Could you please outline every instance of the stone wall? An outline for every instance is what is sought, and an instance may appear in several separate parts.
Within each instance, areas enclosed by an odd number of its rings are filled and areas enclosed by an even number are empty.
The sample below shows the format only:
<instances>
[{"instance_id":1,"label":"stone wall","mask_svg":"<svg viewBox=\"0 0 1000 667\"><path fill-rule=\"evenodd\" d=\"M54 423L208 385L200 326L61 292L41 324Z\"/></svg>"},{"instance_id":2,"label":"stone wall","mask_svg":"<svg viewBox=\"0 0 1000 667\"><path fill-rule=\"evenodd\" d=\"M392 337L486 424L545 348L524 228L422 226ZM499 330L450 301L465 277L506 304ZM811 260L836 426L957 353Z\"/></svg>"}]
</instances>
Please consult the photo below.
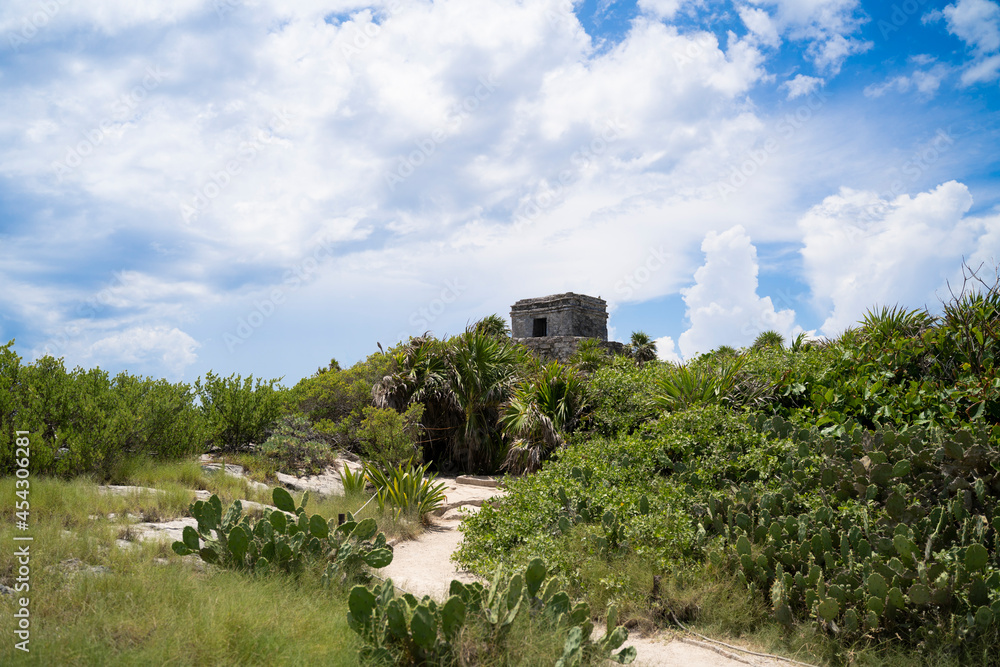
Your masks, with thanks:
<instances>
[{"instance_id":1,"label":"stone wall","mask_svg":"<svg viewBox=\"0 0 1000 667\"><path fill-rule=\"evenodd\" d=\"M591 338L586 336L547 336L545 337L524 337L514 338L514 342L524 345L539 358L547 360L556 360L562 363L567 363L581 341ZM625 345L619 342L602 340L601 345L611 353L624 353Z\"/></svg>"},{"instance_id":2,"label":"stone wall","mask_svg":"<svg viewBox=\"0 0 1000 667\"><path fill-rule=\"evenodd\" d=\"M607 304L603 299L577 294L571 292L538 298L520 300L513 305L511 310L512 338L531 338L536 337L534 325L536 319L545 317L546 323L545 337L565 337L596 338L602 341L607 341Z\"/></svg>"}]
</instances>

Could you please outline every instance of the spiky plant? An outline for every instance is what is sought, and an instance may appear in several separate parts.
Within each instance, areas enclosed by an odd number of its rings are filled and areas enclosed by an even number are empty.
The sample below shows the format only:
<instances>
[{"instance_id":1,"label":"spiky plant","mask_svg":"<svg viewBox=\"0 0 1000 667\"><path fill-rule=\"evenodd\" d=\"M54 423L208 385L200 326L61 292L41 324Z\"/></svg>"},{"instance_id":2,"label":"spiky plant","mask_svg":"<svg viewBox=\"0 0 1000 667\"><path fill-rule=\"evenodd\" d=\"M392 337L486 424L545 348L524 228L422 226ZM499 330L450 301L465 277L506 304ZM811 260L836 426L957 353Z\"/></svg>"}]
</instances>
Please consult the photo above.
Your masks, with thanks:
<instances>
[{"instance_id":1,"label":"spiky plant","mask_svg":"<svg viewBox=\"0 0 1000 667\"><path fill-rule=\"evenodd\" d=\"M492 314L479 320L472 325L467 327L466 331L472 331L489 336L501 338L509 338L511 333L510 327L507 324L506 320L497 314Z\"/></svg>"},{"instance_id":2,"label":"spiky plant","mask_svg":"<svg viewBox=\"0 0 1000 667\"><path fill-rule=\"evenodd\" d=\"M937 318L933 316L925 309L913 309L909 310L897 305L890 308L885 306L877 309L873 308L868 310L860 323L859 334L864 341L878 345L882 345L891 340L898 338L910 338L915 337L936 324Z\"/></svg>"},{"instance_id":3,"label":"spiky plant","mask_svg":"<svg viewBox=\"0 0 1000 667\"><path fill-rule=\"evenodd\" d=\"M512 440L503 468L515 473L532 472L540 468L542 463L555 449L563 444L562 432L572 431L586 406L585 394L582 381L573 370L555 361L546 366L538 377L531 381L522 383L505 406L499 421L504 434Z\"/></svg>"},{"instance_id":4,"label":"spiky plant","mask_svg":"<svg viewBox=\"0 0 1000 667\"><path fill-rule=\"evenodd\" d=\"M597 339L589 338L580 342L573 354L569 359L570 365L585 373L591 373L606 364L610 362L611 358L606 348L603 347Z\"/></svg>"},{"instance_id":5,"label":"spiky plant","mask_svg":"<svg viewBox=\"0 0 1000 667\"><path fill-rule=\"evenodd\" d=\"M657 358L657 348L656 343L647 333L640 331L636 331L632 333L630 342L628 346L629 355L634 359L637 364L642 365Z\"/></svg>"},{"instance_id":6,"label":"spiky plant","mask_svg":"<svg viewBox=\"0 0 1000 667\"><path fill-rule=\"evenodd\" d=\"M761 349L769 347L782 348L784 345L784 337L778 332L774 330L768 330L760 333L753 342L751 349Z\"/></svg>"}]
</instances>

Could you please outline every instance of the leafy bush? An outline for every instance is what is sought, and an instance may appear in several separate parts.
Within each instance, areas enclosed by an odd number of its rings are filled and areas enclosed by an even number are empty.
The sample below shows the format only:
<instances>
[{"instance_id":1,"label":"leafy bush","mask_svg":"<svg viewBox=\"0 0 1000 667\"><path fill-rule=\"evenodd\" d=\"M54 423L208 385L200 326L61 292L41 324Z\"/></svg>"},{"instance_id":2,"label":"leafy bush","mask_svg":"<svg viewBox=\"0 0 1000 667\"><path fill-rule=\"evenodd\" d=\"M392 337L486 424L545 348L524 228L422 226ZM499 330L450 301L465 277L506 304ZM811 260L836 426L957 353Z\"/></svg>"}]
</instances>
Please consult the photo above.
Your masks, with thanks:
<instances>
[{"instance_id":1,"label":"leafy bush","mask_svg":"<svg viewBox=\"0 0 1000 667\"><path fill-rule=\"evenodd\" d=\"M588 380L586 388L587 400L592 409L584 418L583 428L588 428L603 436L632 433L644 423L658 416L663 411L654 406L652 398L657 391L656 380L670 368L664 363L651 362L639 367L623 355L615 355L609 364L595 370Z\"/></svg>"},{"instance_id":2,"label":"leafy bush","mask_svg":"<svg viewBox=\"0 0 1000 667\"><path fill-rule=\"evenodd\" d=\"M389 468L399 466L407 461L422 462L422 448L420 440L422 430L420 422L424 407L419 403L413 403L402 414L391 408L379 408L367 406L362 409L362 420L356 432L359 443L359 453L379 468Z\"/></svg>"},{"instance_id":3,"label":"leafy bush","mask_svg":"<svg viewBox=\"0 0 1000 667\"><path fill-rule=\"evenodd\" d=\"M193 404L193 395L189 385L133 376L123 372L112 378L100 369L66 371L62 360L46 356L31 364L22 366L10 343L0 349L0 381L8 387L0 404L2 425L0 448L9 447L14 430L29 431L32 450L31 467L34 472L70 475L91 473L99 479L107 479L124 457L177 458L204 448L205 434L204 422ZM4 457L3 471L12 472L13 457Z\"/></svg>"},{"instance_id":4,"label":"leafy bush","mask_svg":"<svg viewBox=\"0 0 1000 667\"><path fill-rule=\"evenodd\" d=\"M206 374L204 384L200 378L193 385L201 404L201 410L208 424L210 444L227 451L233 451L264 442L281 412L281 397L275 387L279 380L275 379L266 382L251 375L246 378L234 374L226 378L217 375L210 371Z\"/></svg>"},{"instance_id":5,"label":"leafy bush","mask_svg":"<svg viewBox=\"0 0 1000 667\"><path fill-rule=\"evenodd\" d=\"M260 446L259 453L275 462L279 470L292 473L319 474L336 461L336 454L331 448L329 438L316 432L304 417L285 415L279 419L275 428L268 439Z\"/></svg>"},{"instance_id":6,"label":"leafy bush","mask_svg":"<svg viewBox=\"0 0 1000 667\"><path fill-rule=\"evenodd\" d=\"M359 444L357 430L363 418L363 409L372 405L372 387L388 374L393 360L391 356L379 353L371 355L347 369L341 370L334 361L329 368L320 370L311 377L303 379L287 392L285 404L287 410L304 414L318 431L331 437L338 449L356 450Z\"/></svg>"}]
</instances>

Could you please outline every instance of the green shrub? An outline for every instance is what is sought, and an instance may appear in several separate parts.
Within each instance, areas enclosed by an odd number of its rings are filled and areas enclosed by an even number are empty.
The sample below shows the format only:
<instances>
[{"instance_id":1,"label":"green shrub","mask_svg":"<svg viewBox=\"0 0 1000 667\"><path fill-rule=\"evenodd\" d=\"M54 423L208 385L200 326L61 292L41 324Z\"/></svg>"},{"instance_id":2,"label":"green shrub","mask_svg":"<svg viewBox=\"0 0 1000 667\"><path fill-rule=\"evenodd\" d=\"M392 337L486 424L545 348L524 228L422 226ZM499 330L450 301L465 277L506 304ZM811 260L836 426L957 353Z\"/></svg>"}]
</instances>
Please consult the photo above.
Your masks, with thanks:
<instances>
[{"instance_id":1,"label":"green shrub","mask_svg":"<svg viewBox=\"0 0 1000 667\"><path fill-rule=\"evenodd\" d=\"M389 373L392 362L392 356L376 353L342 371L334 361L328 369L321 369L311 377L303 379L287 392L285 399L286 410L301 413L308 417L316 430L331 437L337 448L345 450L356 450L359 444L357 430L363 418L363 409L372 405L372 387Z\"/></svg>"},{"instance_id":2,"label":"green shrub","mask_svg":"<svg viewBox=\"0 0 1000 667\"><path fill-rule=\"evenodd\" d=\"M331 449L330 438L315 431L304 417L290 415L286 415L279 419L271 435L259 448L260 454L275 462L278 470L295 474L319 474L336 461L336 453Z\"/></svg>"},{"instance_id":3,"label":"green shrub","mask_svg":"<svg viewBox=\"0 0 1000 667\"><path fill-rule=\"evenodd\" d=\"M658 416L663 411L654 406L652 399L656 391L656 380L664 374L669 367L661 362L652 362L638 366L627 357L616 354L609 364L595 370L586 385L587 401L592 408L584 419L583 427L594 430L600 436L611 436L632 433L644 423Z\"/></svg>"},{"instance_id":4,"label":"green shrub","mask_svg":"<svg viewBox=\"0 0 1000 667\"><path fill-rule=\"evenodd\" d=\"M233 451L264 442L281 413L281 397L275 386L279 380L275 379L266 382L251 375L244 379L235 374L225 378L217 375L210 371L206 375L203 383L200 377L195 383L194 388L201 404L201 410L209 428L209 444L227 451Z\"/></svg>"},{"instance_id":5,"label":"green shrub","mask_svg":"<svg viewBox=\"0 0 1000 667\"><path fill-rule=\"evenodd\" d=\"M6 412L0 443L14 430L28 431L32 449L31 466L33 471L65 475L90 474L105 480L124 457L134 456L158 459L177 458L202 449L205 439L204 423L193 403L193 394L189 385L133 376L123 372L112 378L100 369L66 371L62 360L46 356L31 364L21 366L9 343L3 349L0 373L8 387L3 400ZM4 458L5 470L12 459Z\"/></svg>"},{"instance_id":6,"label":"green shrub","mask_svg":"<svg viewBox=\"0 0 1000 667\"><path fill-rule=\"evenodd\" d=\"M422 463L422 447L420 441L422 430L420 422L424 407L421 403L414 403L406 408L405 412L400 413L393 409L367 406L362 409L362 420L356 431L356 436L359 442L359 454L381 469L396 467L408 461Z\"/></svg>"}]
</instances>

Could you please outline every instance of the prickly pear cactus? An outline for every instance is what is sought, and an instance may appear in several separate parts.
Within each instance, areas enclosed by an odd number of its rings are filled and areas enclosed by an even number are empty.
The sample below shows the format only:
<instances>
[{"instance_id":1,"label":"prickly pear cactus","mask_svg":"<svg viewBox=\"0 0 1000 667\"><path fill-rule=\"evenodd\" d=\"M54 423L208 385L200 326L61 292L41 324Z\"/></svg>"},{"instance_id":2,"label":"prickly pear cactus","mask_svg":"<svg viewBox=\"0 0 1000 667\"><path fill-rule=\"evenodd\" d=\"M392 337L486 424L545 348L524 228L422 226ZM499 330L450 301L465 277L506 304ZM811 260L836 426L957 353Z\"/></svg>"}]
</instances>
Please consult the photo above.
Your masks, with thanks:
<instances>
[{"instance_id":1,"label":"prickly pear cactus","mask_svg":"<svg viewBox=\"0 0 1000 667\"><path fill-rule=\"evenodd\" d=\"M215 494L207 501L197 501L190 506L191 515L198 521L198 528L184 528L181 541L173 542L172 549L181 556L197 553L206 562L234 569L261 572L273 569L289 573L301 571L307 561L328 562L323 579L325 584L365 578L365 567L377 569L387 566L392 561L392 549L387 545L384 534L378 533L374 518L355 523L352 516L347 523L334 529L328 521L318 514L308 515L305 509L309 493L304 493L297 507L289 492L280 487L274 489L272 496L276 509L266 510L261 518L255 522L242 514L242 504L238 499L224 512L219 498Z\"/></svg>"}]
</instances>

